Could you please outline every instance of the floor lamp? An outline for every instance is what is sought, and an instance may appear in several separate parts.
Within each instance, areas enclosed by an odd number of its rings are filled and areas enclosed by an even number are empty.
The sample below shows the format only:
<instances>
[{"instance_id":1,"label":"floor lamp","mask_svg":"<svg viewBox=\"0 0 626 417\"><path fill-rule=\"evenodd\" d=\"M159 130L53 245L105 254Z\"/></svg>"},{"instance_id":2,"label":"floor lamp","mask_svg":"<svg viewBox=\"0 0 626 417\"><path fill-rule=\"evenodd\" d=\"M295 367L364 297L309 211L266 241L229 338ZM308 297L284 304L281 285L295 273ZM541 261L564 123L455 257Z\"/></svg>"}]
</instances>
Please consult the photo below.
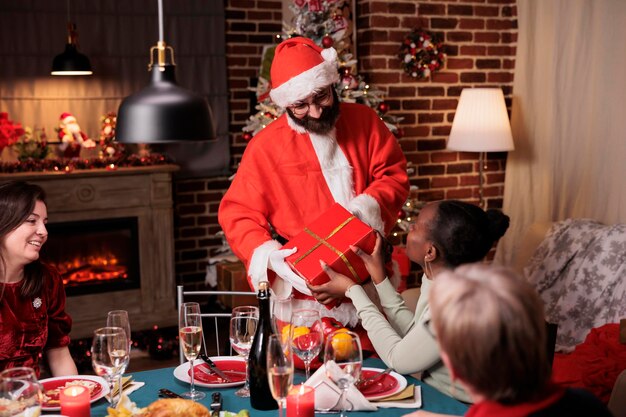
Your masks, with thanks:
<instances>
[{"instance_id":1,"label":"floor lamp","mask_svg":"<svg viewBox=\"0 0 626 417\"><path fill-rule=\"evenodd\" d=\"M501 152L515 150L506 106L502 90L498 88L467 88L462 91L456 111L447 145L448 150L456 151L479 152L479 205L484 208L484 178L485 152Z\"/></svg>"}]
</instances>

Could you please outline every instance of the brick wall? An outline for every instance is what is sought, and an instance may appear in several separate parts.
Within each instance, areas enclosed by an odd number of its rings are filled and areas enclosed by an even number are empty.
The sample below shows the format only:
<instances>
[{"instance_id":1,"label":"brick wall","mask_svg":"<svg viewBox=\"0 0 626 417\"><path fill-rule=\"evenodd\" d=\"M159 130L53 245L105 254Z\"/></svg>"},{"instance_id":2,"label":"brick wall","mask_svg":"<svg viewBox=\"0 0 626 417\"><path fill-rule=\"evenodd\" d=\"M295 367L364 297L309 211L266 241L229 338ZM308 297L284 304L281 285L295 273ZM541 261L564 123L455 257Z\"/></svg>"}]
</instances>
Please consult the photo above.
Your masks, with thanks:
<instances>
[{"instance_id":1,"label":"brick wall","mask_svg":"<svg viewBox=\"0 0 626 417\"><path fill-rule=\"evenodd\" d=\"M408 160L417 166L417 172L411 178L411 184L419 186L418 197L423 201L455 198L478 203L478 154L447 152L445 146L461 90L467 87L502 87L510 107L517 30L515 0L434 0L428 1L402 0L358 0L356 5L359 72L372 84L384 92L393 114L404 117L402 124L404 135L400 142ZM253 109L250 90L251 80L256 77L263 45L274 43L274 36L282 31L281 1L243 0L227 0L226 7L228 77L230 96L230 127L232 142L233 167L237 164L246 145L241 138L241 128ZM217 223L217 210L221 196L229 186L228 177L180 181L175 183L176 272L178 281L190 285L204 281L206 261L212 249L220 245L221 240L212 236L220 229ZM396 55L404 36L417 26L441 33L447 47L448 60L444 69L427 80L417 80L405 74ZM503 191L506 153L488 154L484 193L488 207L501 208Z\"/></svg>"}]
</instances>

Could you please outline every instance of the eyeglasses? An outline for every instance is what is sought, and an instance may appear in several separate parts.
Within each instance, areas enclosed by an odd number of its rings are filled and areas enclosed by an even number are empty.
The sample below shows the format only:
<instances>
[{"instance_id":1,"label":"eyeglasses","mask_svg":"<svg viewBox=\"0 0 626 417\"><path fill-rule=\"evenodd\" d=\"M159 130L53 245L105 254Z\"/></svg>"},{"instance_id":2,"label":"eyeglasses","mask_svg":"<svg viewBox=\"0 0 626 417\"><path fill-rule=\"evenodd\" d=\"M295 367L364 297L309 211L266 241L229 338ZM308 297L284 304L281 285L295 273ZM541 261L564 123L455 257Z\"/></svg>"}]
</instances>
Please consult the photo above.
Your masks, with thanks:
<instances>
[{"instance_id":1,"label":"eyeglasses","mask_svg":"<svg viewBox=\"0 0 626 417\"><path fill-rule=\"evenodd\" d=\"M423 325L426 331L433 339L437 340L436 333L432 324L432 322L430 318L423 322Z\"/></svg>"},{"instance_id":2,"label":"eyeglasses","mask_svg":"<svg viewBox=\"0 0 626 417\"><path fill-rule=\"evenodd\" d=\"M310 110L310 106L314 104L320 107L325 107L329 106L332 102L333 97L331 89L333 87L328 87L326 90L317 94L311 98L310 102L297 103L293 105L288 107L296 117L301 117L307 114Z\"/></svg>"}]
</instances>

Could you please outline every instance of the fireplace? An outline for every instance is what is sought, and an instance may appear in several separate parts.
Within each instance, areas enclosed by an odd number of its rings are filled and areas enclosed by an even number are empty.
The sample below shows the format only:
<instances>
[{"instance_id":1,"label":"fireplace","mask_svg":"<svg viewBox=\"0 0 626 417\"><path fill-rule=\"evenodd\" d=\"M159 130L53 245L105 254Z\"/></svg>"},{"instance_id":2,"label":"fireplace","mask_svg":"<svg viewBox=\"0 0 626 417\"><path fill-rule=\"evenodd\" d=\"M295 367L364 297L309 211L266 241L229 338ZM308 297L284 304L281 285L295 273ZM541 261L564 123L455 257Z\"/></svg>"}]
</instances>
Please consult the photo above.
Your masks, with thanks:
<instances>
[{"instance_id":1,"label":"fireplace","mask_svg":"<svg viewBox=\"0 0 626 417\"><path fill-rule=\"evenodd\" d=\"M173 230L173 219L171 174L179 168L172 165L162 166L118 168L112 171L98 169L63 173L34 173L0 174L0 180L16 179L38 184L46 191L47 197L49 239L42 251L42 257L58 266L63 272L67 297L67 309L73 320L71 338L90 337L95 329L104 326L108 310L123 309L129 312L132 330L149 330L153 325L168 326L176 324Z\"/></svg>"},{"instance_id":2,"label":"fireplace","mask_svg":"<svg viewBox=\"0 0 626 417\"><path fill-rule=\"evenodd\" d=\"M56 267L62 275L67 297L79 295L140 288L138 226L137 217L49 223L47 227L49 235L48 243L42 249L42 259Z\"/></svg>"}]
</instances>

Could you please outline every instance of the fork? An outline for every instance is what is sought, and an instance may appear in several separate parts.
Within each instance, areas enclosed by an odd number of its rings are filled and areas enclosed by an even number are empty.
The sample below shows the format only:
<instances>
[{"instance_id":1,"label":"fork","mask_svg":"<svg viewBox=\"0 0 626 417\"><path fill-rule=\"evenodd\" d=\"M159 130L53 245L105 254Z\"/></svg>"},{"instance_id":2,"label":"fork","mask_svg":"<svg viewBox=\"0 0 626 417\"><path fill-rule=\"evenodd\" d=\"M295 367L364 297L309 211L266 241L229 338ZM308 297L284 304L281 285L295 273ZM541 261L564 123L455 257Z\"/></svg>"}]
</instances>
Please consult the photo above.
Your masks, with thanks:
<instances>
[{"instance_id":1,"label":"fork","mask_svg":"<svg viewBox=\"0 0 626 417\"><path fill-rule=\"evenodd\" d=\"M385 375L391 372L392 368L386 368L386 369L375 374L367 378L359 380L355 385L356 388L360 390L365 388L372 384Z\"/></svg>"},{"instance_id":2,"label":"fork","mask_svg":"<svg viewBox=\"0 0 626 417\"><path fill-rule=\"evenodd\" d=\"M210 358L204 353L200 353L199 356L204 362L208 364L210 360ZM241 371L231 370L226 371L230 374L243 375L247 374L246 373ZM213 372L209 366L208 371Z\"/></svg>"}]
</instances>

